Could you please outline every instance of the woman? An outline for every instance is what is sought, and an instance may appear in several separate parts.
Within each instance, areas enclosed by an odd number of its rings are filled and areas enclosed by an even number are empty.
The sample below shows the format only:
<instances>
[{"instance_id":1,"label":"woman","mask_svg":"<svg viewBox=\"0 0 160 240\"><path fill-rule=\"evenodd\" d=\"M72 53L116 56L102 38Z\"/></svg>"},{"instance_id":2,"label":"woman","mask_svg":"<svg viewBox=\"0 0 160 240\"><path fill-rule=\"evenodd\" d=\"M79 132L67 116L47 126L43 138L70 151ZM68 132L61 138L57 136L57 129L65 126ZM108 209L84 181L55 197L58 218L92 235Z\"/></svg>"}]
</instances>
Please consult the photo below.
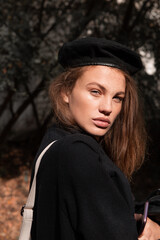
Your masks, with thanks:
<instances>
[{"instance_id":1,"label":"woman","mask_svg":"<svg viewBox=\"0 0 160 240\"><path fill-rule=\"evenodd\" d=\"M49 129L43 140L40 148L38 154L53 140L57 140L49 149L44 156L38 171L32 231L32 240L50 239L71 240L102 240L111 239L136 240L138 237L134 215L134 206L131 192L127 178L130 179L131 175L143 162L145 150L145 132L142 119L140 113L136 86L131 76L142 67L141 61L138 55L122 45L115 42L96 38L85 38L64 44L59 53L59 62L66 70L54 80L50 87L50 95L53 107L56 125ZM142 235L139 239L156 239L160 238L160 230L158 225L149 220L148 223Z\"/></svg>"}]
</instances>

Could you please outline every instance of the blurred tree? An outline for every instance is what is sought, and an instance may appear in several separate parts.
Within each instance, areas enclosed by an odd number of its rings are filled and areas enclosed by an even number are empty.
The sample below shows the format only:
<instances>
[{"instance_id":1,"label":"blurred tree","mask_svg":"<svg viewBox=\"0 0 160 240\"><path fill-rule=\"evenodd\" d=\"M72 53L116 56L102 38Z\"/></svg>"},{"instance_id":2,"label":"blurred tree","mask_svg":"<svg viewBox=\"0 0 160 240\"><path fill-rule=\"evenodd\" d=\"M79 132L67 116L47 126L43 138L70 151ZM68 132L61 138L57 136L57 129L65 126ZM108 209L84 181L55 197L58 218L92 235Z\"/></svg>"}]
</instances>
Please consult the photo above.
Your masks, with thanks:
<instances>
[{"instance_id":1,"label":"blurred tree","mask_svg":"<svg viewBox=\"0 0 160 240\"><path fill-rule=\"evenodd\" d=\"M0 125L0 142L3 142L9 135L14 127L14 125L31 105L33 114L29 118L34 119L38 130L42 129L51 121L51 111L47 100L45 109L40 111L37 102L38 97L46 90L49 83L58 73L61 70L57 63L57 52L60 46L66 41L85 36L91 36L104 37L118 41L127 45L141 54L145 67L141 74L137 77L137 81L145 99L145 111L147 120L157 119L159 122L160 114L160 68L157 68L160 64L160 4L158 0L147 1L147 0L73 0L26 0L22 1L6 0L1 0L0 15L0 87L1 95L0 110L1 120L7 113L7 117L4 123Z\"/></svg>"}]
</instances>

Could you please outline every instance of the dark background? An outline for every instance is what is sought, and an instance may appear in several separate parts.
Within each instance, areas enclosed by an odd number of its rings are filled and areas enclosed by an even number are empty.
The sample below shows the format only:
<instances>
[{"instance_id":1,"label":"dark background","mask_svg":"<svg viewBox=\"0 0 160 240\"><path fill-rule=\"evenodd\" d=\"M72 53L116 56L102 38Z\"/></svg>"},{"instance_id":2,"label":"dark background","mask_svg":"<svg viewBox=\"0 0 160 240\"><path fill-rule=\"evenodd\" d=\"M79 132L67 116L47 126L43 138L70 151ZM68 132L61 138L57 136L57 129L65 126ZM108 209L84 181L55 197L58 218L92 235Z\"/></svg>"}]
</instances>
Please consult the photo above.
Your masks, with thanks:
<instances>
[{"instance_id":1,"label":"dark background","mask_svg":"<svg viewBox=\"0 0 160 240\"><path fill-rule=\"evenodd\" d=\"M21 167L24 166L30 169L39 144L46 129L52 122L52 115L51 110L47 96L47 91L49 83L61 70L57 63L57 51L64 42L86 36L104 37L108 39L116 40L126 45L140 53L146 67L136 76L136 80L139 87L141 96L145 100L141 101L144 106L144 112L147 130L149 136L148 140L148 151L145 162L142 168L134 175L131 183L133 191L137 199L142 199L153 190L160 187L160 117L160 5L158 0L147 1L149 0L97 0L25 0L21 1L9 0L1 0L0 15L0 122L0 142L1 146L0 157L0 178L6 179L13 178L21 174ZM149 70L149 66L145 63L150 60L154 61L154 69ZM40 98L43 103L43 110L41 104L39 104Z\"/></svg>"}]
</instances>

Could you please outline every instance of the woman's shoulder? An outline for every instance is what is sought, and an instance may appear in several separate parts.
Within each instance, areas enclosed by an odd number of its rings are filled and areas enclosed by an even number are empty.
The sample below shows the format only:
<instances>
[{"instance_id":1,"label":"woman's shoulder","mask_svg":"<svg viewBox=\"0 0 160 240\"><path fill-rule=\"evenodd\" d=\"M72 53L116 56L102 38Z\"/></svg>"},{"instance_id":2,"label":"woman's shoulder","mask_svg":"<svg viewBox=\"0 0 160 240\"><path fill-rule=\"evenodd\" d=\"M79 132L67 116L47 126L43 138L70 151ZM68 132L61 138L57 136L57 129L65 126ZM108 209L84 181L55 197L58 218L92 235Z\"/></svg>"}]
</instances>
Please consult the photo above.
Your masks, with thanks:
<instances>
[{"instance_id":1,"label":"woman's shoulder","mask_svg":"<svg viewBox=\"0 0 160 240\"><path fill-rule=\"evenodd\" d=\"M60 140L57 141L57 147L61 148L59 149L64 151L66 151L65 150L70 153L79 152L83 151L99 153L100 149L100 146L98 142L92 136L84 134L78 133L74 133L76 134L73 134L66 136Z\"/></svg>"},{"instance_id":2,"label":"woman's shoulder","mask_svg":"<svg viewBox=\"0 0 160 240\"><path fill-rule=\"evenodd\" d=\"M99 156L100 146L96 140L91 136L79 133L74 133L76 134L72 134L65 136L54 143L47 152L46 157L49 158L53 159L57 159L57 160L61 166L66 166L78 164L88 164L91 162L89 161L96 162L99 158Z\"/></svg>"},{"instance_id":3,"label":"woman's shoulder","mask_svg":"<svg viewBox=\"0 0 160 240\"><path fill-rule=\"evenodd\" d=\"M62 173L63 178L68 179L85 182L89 180L93 174L99 170L100 171L101 166L100 162L100 158L99 149L100 147L97 141L92 137L88 135L76 133L77 134L70 135L56 142L55 147L56 156L58 156L59 168L59 172L61 176Z\"/></svg>"},{"instance_id":4,"label":"woman's shoulder","mask_svg":"<svg viewBox=\"0 0 160 240\"><path fill-rule=\"evenodd\" d=\"M89 157L89 160L91 157L89 156L98 156L100 151L101 151L101 147L97 141L92 136L85 134L79 133L75 133L73 134L69 134L64 136L59 139L52 138L54 139L50 140L49 144L51 144L44 157L46 159L51 159L51 162L54 157L54 159L61 158L62 160L65 159L77 159L79 158L81 160Z\"/></svg>"}]
</instances>

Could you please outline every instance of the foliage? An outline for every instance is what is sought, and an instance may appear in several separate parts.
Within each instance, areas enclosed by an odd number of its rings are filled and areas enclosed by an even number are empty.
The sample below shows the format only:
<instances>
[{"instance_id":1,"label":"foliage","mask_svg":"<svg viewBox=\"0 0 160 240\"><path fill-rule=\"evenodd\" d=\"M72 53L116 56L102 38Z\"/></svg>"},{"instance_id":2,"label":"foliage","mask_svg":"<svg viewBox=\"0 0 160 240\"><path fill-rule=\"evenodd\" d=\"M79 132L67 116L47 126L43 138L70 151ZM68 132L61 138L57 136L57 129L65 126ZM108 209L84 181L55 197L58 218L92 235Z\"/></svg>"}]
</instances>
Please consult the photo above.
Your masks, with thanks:
<instances>
[{"instance_id":1,"label":"foliage","mask_svg":"<svg viewBox=\"0 0 160 240\"><path fill-rule=\"evenodd\" d=\"M50 110L48 111L43 119L39 116L38 108L35 100L48 85L51 80L56 76L60 69L57 63L57 52L60 46L66 41L85 36L93 36L104 37L121 42L140 52L142 59L151 58L155 61L155 71L148 74L147 68L138 76L137 80L145 98L146 105L145 108L147 118L158 118L160 111L160 97L159 93L160 87L160 68L157 67L160 65L160 48L159 44L160 34L160 8L158 0L147 1L147 0L75 0L21 0L1 0L0 17L0 52L1 56L0 61L0 90L3 95L0 105L0 115L4 115L6 110L11 113L3 127L0 138L4 141L19 118L26 110L29 105L32 106L33 116L39 129L47 125L51 118ZM14 103L17 98L21 100L18 107L14 108Z\"/></svg>"}]
</instances>

